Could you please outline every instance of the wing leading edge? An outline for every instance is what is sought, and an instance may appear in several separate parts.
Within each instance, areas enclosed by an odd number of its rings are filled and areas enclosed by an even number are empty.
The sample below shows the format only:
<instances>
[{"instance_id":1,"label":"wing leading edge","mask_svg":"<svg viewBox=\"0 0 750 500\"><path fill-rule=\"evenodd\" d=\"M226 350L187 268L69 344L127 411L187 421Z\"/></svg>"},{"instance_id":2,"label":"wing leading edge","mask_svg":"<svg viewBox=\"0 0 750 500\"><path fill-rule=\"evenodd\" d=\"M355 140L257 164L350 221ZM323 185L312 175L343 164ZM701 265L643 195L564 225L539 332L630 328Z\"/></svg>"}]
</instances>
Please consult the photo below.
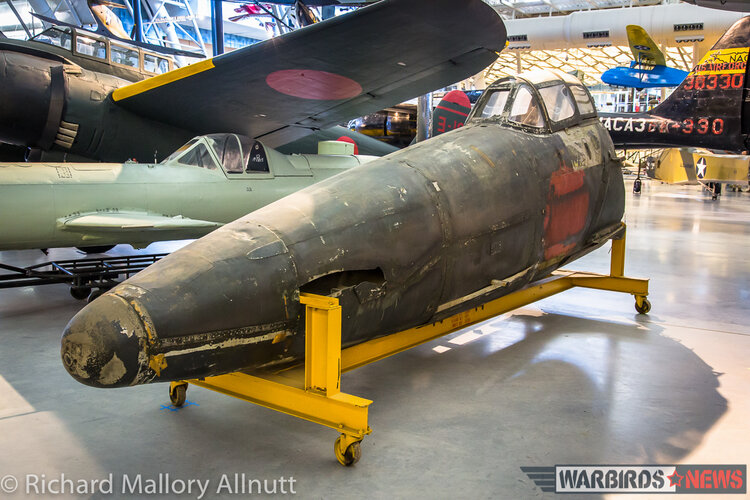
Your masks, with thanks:
<instances>
[{"instance_id":1,"label":"wing leading edge","mask_svg":"<svg viewBox=\"0 0 750 500\"><path fill-rule=\"evenodd\" d=\"M111 96L118 105L149 118L192 130L197 134L221 131L239 133L264 140L270 146L286 143L317 129L329 127L346 120L367 114L472 76L491 64L505 44L506 30L502 20L492 7L480 0L384 0L370 6L287 34L118 89Z\"/></svg>"}]
</instances>

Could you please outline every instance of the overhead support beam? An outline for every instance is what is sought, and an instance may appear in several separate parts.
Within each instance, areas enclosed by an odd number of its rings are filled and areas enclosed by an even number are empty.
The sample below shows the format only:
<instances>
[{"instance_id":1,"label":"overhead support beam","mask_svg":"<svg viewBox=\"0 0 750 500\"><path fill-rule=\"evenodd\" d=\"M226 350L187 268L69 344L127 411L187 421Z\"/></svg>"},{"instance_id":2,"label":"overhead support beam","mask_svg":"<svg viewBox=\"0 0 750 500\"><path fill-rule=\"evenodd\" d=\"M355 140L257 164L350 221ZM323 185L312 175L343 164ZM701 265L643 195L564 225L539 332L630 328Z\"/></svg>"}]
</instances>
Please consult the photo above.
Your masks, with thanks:
<instances>
[{"instance_id":1,"label":"overhead support beam","mask_svg":"<svg viewBox=\"0 0 750 500\"><path fill-rule=\"evenodd\" d=\"M142 14L142 9L141 0L133 0L133 7L134 29L134 37L135 41L140 42L144 42L144 36Z\"/></svg>"},{"instance_id":2,"label":"overhead support beam","mask_svg":"<svg viewBox=\"0 0 750 500\"><path fill-rule=\"evenodd\" d=\"M417 104L417 129L416 142L421 142L429 138L429 134L432 112L432 94L429 93L418 97Z\"/></svg>"},{"instance_id":3,"label":"overhead support beam","mask_svg":"<svg viewBox=\"0 0 750 500\"><path fill-rule=\"evenodd\" d=\"M509 9L513 12L514 18L516 13L523 15L525 15L523 11L517 8L507 0L501 0L500 4Z\"/></svg>"},{"instance_id":4,"label":"overhead support beam","mask_svg":"<svg viewBox=\"0 0 750 500\"><path fill-rule=\"evenodd\" d=\"M211 0L212 6L212 35L213 55L216 56L224 53L224 34L223 17L222 0Z\"/></svg>"},{"instance_id":5,"label":"overhead support beam","mask_svg":"<svg viewBox=\"0 0 750 500\"><path fill-rule=\"evenodd\" d=\"M589 5L595 9L597 9L599 6L592 0L586 0L586 1Z\"/></svg>"}]
</instances>

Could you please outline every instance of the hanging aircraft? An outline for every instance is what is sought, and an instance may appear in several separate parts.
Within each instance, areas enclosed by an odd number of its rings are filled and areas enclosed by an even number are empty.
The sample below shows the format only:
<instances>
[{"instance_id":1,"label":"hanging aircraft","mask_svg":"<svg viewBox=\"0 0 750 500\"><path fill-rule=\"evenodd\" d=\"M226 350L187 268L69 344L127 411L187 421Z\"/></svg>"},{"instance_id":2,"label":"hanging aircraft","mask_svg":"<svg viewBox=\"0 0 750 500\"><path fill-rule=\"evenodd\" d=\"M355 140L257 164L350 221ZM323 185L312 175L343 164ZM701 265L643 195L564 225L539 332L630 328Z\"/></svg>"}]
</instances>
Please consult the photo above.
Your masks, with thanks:
<instances>
[{"instance_id":1,"label":"hanging aircraft","mask_svg":"<svg viewBox=\"0 0 750 500\"><path fill-rule=\"evenodd\" d=\"M600 113L600 121L609 132L616 147L630 149L664 147L696 147L740 153L748 150L748 137L750 133L750 103L743 98L750 89L750 84L747 77L748 66L747 62L750 49L750 16L738 20L716 43L693 69L675 91L660 104L647 113Z\"/></svg>"},{"instance_id":2,"label":"hanging aircraft","mask_svg":"<svg viewBox=\"0 0 750 500\"><path fill-rule=\"evenodd\" d=\"M598 247L622 231L624 193L621 167L608 134L598 120L592 97L578 79L558 71L540 71L502 79L489 86L462 127L339 174L282 199L229 224L175 252L95 300L73 317L63 333L61 354L64 366L75 379L93 387L115 387L188 379L300 360L305 350L303 307L297 298L302 291L338 297L343 308L342 347L350 346L376 337L433 322L516 290Z\"/></svg>"},{"instance_id":3,"label":"hanging aircraft","mask_svg":"<svg viewBox=\"0 0 750 500\"><path fill-rule=\"evenodd\" d=\"M378 110L471 76L493 62L505 43L503 22L492 7L479 0L461 2L461 16L455 16L455 2L448 0L385 0L294 32L134 83L75 63L73 56L115 65L111 42L72 43L64 52L37 46L0 43L0 141L45 152L49 159L67 157L119 162L134 157L142 161L159 160L194 136L213 132L231 132L262 140L269 148L285 144L305 135Z\"/></svg>"},{"instance_id":4,"label":"hanging aircraft","mask_svg":"<svg viewBox=\"0 0 750 500\"><path fill-rule=\"evenodd\" d=\"M629 43L634 58L629 67L618 67L609 69L601 75L601 79L604 83L615 86L627 87L640 89L649 88L672 87L677 86L684 80L689 72L666 66L666 60L664 54L643 28L636 25L627 25L626 30Z\"/></svg>"},{"instance_id":5,"label":"hanging aircraft","mask_svg":"<svg viewBox=\"0 0 750 500\"><path fill-rule=\"evenodd\" d=\"M340 142L321 144L332 154L316 155L284 155L250 138L233 134L214 134L194 138L160 164L53 163L45 164L0 164L0 250L77 246L86 252L102 252L121 242L142 248L155 241L197 238L249 212L313 183L368 161L374 157L352 155L353 145Z\"/></svg>"}]
</instances>

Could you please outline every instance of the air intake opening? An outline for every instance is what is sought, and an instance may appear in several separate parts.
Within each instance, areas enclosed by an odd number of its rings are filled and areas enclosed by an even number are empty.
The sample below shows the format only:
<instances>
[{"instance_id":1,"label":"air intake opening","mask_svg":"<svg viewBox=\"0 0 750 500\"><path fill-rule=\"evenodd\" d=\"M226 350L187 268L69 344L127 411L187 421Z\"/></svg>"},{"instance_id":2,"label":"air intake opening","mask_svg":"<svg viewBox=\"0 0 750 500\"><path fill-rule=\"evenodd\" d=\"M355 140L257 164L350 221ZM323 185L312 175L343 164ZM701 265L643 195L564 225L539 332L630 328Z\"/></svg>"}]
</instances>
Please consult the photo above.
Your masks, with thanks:
<instances>
[{"instance_id":1,"label":"air intake opening","mask_svg":"<svg viewBox=\"0 0 750 500\"><path fill-rule=\"evenodd\" d=\"M332 295L343 289L357 286L366 283L374 285L374 288L380 288L385 282L385 277L383 271L379 268L373 269L340 271L329 274L316 279L300 287L301 292L323 295Z\"/></svg>"}]
</instances>

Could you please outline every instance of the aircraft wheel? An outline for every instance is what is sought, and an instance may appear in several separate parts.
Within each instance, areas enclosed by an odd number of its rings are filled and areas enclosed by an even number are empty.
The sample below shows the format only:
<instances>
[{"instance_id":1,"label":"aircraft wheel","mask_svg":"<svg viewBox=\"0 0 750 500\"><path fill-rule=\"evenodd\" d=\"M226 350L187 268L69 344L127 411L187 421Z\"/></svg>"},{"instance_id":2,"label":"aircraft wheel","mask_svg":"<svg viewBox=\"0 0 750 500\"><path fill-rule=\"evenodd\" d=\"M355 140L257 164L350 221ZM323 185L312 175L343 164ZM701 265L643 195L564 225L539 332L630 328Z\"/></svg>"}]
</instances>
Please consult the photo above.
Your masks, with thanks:
<instances>
[{"instance_id":1,"label":"aircraft wheel","mask_svg":"<svg viewBox=\"0 0 750 500\"><path fill-rule=\"evenodd\" d=\"M633 192L637 194L641 192L642 182L640 179L636 179L634 182L633 187Z\"/></svg>"},{"instance_id":2,"label":"aircraft wheel","mask_svg":"<svg viewBox=\"0 0 750 500\"><path fill-rule=\"evenodd\" d=\"M171 404L177 407L182 407L186 401L186 396L187 384L171 384L169 393Z\"/></svg>"},{"instance_id":3,"label":"aircraft wheel","mask_svg":"<svg viewBox=\"0 0 750 500\"><path fill-rule=\"evenodd\" d=\"M636 302L635 307L636 311L640 314L646 314L650 312L651 308L651 303L647 298L643 297L636 297Z\"/></svg>"},{"instance_id":4,"label":"aircraft wheel","mask_svg":"<svg viewBox=\"0 0 750 500\"><path fill-rule=\"evenodd\" d=\"M87 287L71 287L70 292L71 296L77 300L83 300L87 298L91 292L91 288Z\"/></svg>"},{"instance_id":5,"label":"aircraft wheel","mask_svg":"<svg viewBox=\"0 0 750 500\"><path fill-rule=\"evenodd\" d=\"M77 247L75 247L79 250L87 254L91 254L104 253L112 249L116 245L101 245L99 246Z\"/></svg>"},{"instance_id":6,"label":"aircraft wheel","mask_svg":"<svg viewBox=\"0 0 750 500\"><path fill-rule=\"evenodd\" d=\"M360 441L357 441L351 444L342 451L341 449L343 445L343 436L339 436L335 442L334 449L337 460L344 466L350 466L358 462L361 457L361 450Z\"/></svg>"}]
</instances>

